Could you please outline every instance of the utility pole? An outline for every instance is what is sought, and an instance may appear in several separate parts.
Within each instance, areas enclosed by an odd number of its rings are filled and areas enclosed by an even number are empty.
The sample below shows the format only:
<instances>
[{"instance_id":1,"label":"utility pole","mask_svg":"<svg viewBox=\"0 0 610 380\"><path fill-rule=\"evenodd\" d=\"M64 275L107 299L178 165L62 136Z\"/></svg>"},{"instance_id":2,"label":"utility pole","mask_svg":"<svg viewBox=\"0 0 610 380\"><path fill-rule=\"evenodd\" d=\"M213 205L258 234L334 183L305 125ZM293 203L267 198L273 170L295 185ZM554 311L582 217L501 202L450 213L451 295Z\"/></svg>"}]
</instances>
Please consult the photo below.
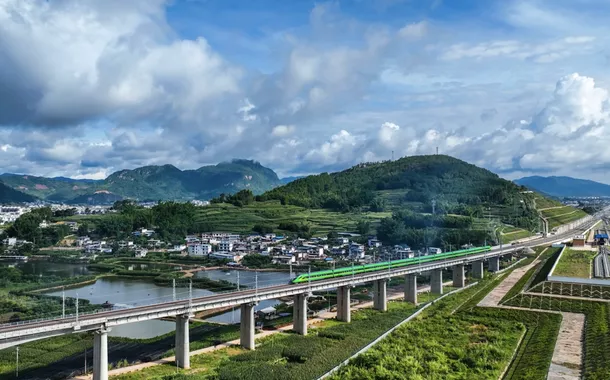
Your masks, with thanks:
<instances>
[{"instance_id":1,"label":"utility pole","mask_svg":"<svg viewBox=\"0 0 610 380\"><path fill-rule=\"evenodd\" d=\"M65 287L62 287L62 319L65 318Z\"/></svg>"},{"instance_id":2,"label":"utility pole","mask_svg":"<svg viewBox=\"0 0 610 380\"><path fill-rule=\"evenodd\" d=\"M433 199L431 203L432 203L432 213L434 216L435 212L436 200Z\"/></svg>"},{"instance_id":3,"label":"utility pole","mask_svg":"<svg viewBox=\"0 0 610 380\"><path fill-rule=\"evenodd\" d=\"M309 293L311 293L311 266L309 266L308 269L308 283Z\"/></svg>"},{"instance_id":4,"label":"utility pole","mask_svg":"<svg viewBox=\"0 0 610 380\"><path fill-rule=\"evenodd\" d=\"M258 272L259 271L255 270L255 294L257 298L258 295Z\"/></svg>"},{"instance_id":5,"label":"utility pole","mask_svg":"<svg viewBox=\"0 0 610 380\"><path fill-rule=\"evenodd\" d=\"M176 301L176 282L174 278L172 281L172 291L173 301Z\"/></svg>"},{"instance_id":6,"label":"utility pole","mask_svg":"<svg viewBox=\"0 0 610 380\"><path fill-rule=\"evenodd\" d=\"M290 261L289 264L290 273L289 275L289 279L292 280L293 276L292 265L292 261Z\"/></svg>"},{"instance_id":7,"label":"utility pole","mask_svg":"<svg viewBox=\"0 0 610 380\"><path fill-rule=\"evenodd\" d=\"M20 377L19 376L19 348L17 345L16 350L16 378Z\"/></svg>"},{"instance_id":8,"label":"utility pole","mask_svg":"<svg viewBox=\"0 0 610 380\"><path fill-rule=\"evenodd\" d=\"M87 350L85 347L85 354L84 363L85 361L84 368L84 373L86 376L87 372Z\"/></svg>"},{"instance_id":9,"label":"utility pole","mask_svg":"<svg viewBox=\"0 0 610 380\"><path fill-rule=\"evenodd\" d=\"M76 294L76 322L78 325L79 309L79 296L77 292Z\"/></svg>"},{"instance_id":10,"label":"utility pole","mask_svg":"<svg viewBox=\"0 0 610 380\"><path fill-rule=\"evenodd\" d=\"M241 272L237 271L237 291L240 291L240 273Z\"/></svg>"},{"instance_id":11,"label":"utility pole","mask_svg":"<svg viewBox=\"0 0 610 380\"><path fill-rule=\"evenodd\" d=\"M192 314L192 279L190 279L189 282L189 314Z\"/></svg>"}]
</instances>

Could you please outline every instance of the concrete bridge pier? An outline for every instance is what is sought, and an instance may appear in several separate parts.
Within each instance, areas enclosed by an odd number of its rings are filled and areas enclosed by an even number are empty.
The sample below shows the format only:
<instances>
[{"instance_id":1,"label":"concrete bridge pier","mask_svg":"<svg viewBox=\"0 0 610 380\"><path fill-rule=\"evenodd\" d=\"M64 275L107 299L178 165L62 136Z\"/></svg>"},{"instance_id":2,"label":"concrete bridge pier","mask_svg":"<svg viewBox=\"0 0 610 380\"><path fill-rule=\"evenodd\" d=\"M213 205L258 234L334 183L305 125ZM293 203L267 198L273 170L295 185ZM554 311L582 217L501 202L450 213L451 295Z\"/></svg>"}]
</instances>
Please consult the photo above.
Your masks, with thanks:
<instances>
[{"instance_id":1,"label":"concrete bridge pier","mask_svg":"<svg viewBox=\"0 0 610 380\"><path fill-rule=\"evenodd\" d=\"M255 326L254 309L255 303L241 304L240 338L240 344L243 348L251 350L255 350Z\"/></svg>"},{"instance_id":2,"label":"concrete bridge pier","mask_svg":"<svg viewBox=\"0 0 610 380\"><path fill-rule=\"evenodd\" d=\"M387 281L388 280L384 279L374 281L373 285L374 307L376 310L383 311L387 311Z\"/></svg>"},{"instance_id":3,"label":"concrete bridge pier","mask_svg":"<svg viewBox=\"0 0 610 380\"><path fill-rule=\"evenodd\" d=\"M430 283L431 289L431 293L436 294L443 294L443 286L442 273L442 269L436 269L431 271Z\"/></svg>"},{"instance_id":4,"label":"concrete bridge pier","mask_svg":"<svg viewBox=\"0 0 610 380\"><path fill-rule=\"evenodd\" d=\"M465 285L465 276L464 265L460 265L453 266L453 286L459 288L464 287Z\"/></svg>"},{"instance_id":5,"label":"concrete bridge pier","mask_svg":"<svg viewBox=\"0 0 610 380\"><path fill-rule=\"evenodd\" d=\"M472 277L475 279L482 279L484 276L483 261L477 261L472 263Z\"/></svg>"},{"instance_id":6,"label":"concrete bridge pier","mask_svg":"<svg viewBox=\"0 0 610 380\"><path fill-rule=\"evenodd\" d=\"M298 294L294 296L293 315L293 327L294 331L301 335L307 335L307 294Z\"/></svg>"},{"instance_id":7,"label":"concrete bridge pier","mask_svg":"<svg viewBox=\"0 0 610 380\"><path fill-rule=\"evenodd\" d=\"M349 323L351 320L351 299L350 294L351 288L348 286L342 286L337 288L337 320Z\"/></svg>"},{"instance_id":8,"label":"concrete bridge pier","mask_svg":"<svg viewBox=\"0 0 610 380\"><path fill-rule=\"evenodd\" d=\"M176 318L175 351L176 364L178 368L189 369L190 367L190 349L189 326L189 315L177 315Z\"/></svg>"},{"instance_id":9,"label":"concrete bridge pier","mask_svg":"<svg viewBox=\"0 0 610 380\"><path fill-rule=\"evenodd\" d=\"M492 272L496 272L500 270L500 260L499 256L495 256L497 257L491 257L489 260L489 270Z\"/></svg>"},{"instance_id":10,"label":"concrete bridge pier","mask_svg":"<svg viewBox=\"0 0 610 380\"><path fill-rule=\"evenodd\" d=\"M93 380L108 380L108 344L107 335L110 330L109 328L101 328L103 329L94 332L93 359Z\"/></svg>"},{"instance_id":11,"label":"concrete bridge pier","mask_svg":"<svg viewBox=\"0 0 610 380\"><path fill-rule=\"evenodd\" d=\"M405 301L417 304L417 276L414 274L409 274L405 276Z\"/></svg>"}]
</instances>

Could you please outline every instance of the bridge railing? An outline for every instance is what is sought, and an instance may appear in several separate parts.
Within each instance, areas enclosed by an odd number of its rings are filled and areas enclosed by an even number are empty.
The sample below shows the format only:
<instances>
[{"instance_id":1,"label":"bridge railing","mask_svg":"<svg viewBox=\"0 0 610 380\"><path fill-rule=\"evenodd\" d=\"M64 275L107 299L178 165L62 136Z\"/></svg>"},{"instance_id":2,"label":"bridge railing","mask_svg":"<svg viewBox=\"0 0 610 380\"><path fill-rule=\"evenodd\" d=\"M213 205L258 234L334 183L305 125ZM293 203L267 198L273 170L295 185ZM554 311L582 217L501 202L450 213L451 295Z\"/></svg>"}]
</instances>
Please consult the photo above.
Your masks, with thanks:
<instances>
[{"instance_id":1,"label":"bridge railing","mask_svg":"<svg viewBox=\"0 0 610 380\"><path fill-rule=\"evenodd\" d=\"M122 310L145 306L166 305L175 302L185 302L192 298L188 295L182 296L177 295L174 301L173 297L170 301L155 302L151 302L132 304L128 307L120 307L114 306L111 308L105 308L87 311L78 314L74 313L66 314L65 317L55 315L47 317L17 321L0 324L0 328L5 327L32 324L48 321L54 321L75 322L80 318L115 310ZM416 264L418 267L422 267L422 271L427 271L426 267L433 265L437 266L445 264L448 266L458 263L465 263L475 257L479 260L486 260L504 252L509 253L520 248L508 246L501 251L495 251L475 254L458 258L446 258L441 260ZM270 280L258 282L256 287L247 286L244 290L262 290L279 285L287 285L286 280ZM387 271L390 277L397 276L396 272L404 271L407 267L401 268L391 268ZM215 295L228 294L237 292L236 289L215 292L210 296ZM386 269L379 269L378 271L364 273L366 274L383 273ZM203 297L193 297L194 300Z\"/></svg>"}]
</instances>

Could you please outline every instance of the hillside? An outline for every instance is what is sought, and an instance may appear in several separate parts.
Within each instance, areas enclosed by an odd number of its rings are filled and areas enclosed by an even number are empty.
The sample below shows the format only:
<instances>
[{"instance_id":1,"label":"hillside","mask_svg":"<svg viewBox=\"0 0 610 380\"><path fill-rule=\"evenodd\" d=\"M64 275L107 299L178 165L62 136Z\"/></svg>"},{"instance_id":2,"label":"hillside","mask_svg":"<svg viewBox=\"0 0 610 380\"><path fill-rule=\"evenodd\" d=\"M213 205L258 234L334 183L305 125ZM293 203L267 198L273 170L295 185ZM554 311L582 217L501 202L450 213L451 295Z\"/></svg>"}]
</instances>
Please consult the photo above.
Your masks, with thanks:
<instances>
[{"instance_id":1,"label":"hillside","mask_svg":"<svg viewBox=\"0 0 610 380\"><path fill-rule=\"evenodd\" d=\"M540 197L513 183L503 179L489 171L448 156L434 155L408 157L393 161L360 164L342 172L316 175L296 180L257 197L258 203L275 201L285 205L297 206L312 210L323 209L341 212L336 218L344 219L339 215L347 215L347 219L368 221L384 243L393 244L405 242L413 247L438 246L448 249L457 245L517 240L537 232L539 219L534 203L534 196ZM384 212L388 217L378 218Z\"/></svg>"},{"instance_id":2,"label":"hillside","mask_svg":"<svg viewBox=\"0 0 610 380\"><path fill-rule=\"evenodd\" d=\"M15 190L1 182L0 183L0 204L20 203L25 202L32 202L36 201L36 198L32 196L19 191Z\"/></svg>"},{"instance_id":3,"label":"hillside","mask_svg":"<svg viewBox=\"0 0 610 380\"><path fill-rule=\"evenodd\" d=\"M62 177L50 178L27 175L14 174L10 173L5 173L0 176L0 180L13 189L20 191L38 198L52 200L63 200L70 199L96 188L102 181L87 180L78 180Z\"/></svg>"},{"instance_id":4,"label":"hillside","mask_svg":"<svg viewBox=\"0 0 610 380\"><path fill-rule=\"evenodd\" d=\"M557 197L577 197L600 196L610 196L610 185L605 184L593 181L563 176L552 176L548 177L534 176L522 178L514 181L516 183L542 193Z\"/></svg>"},{"instance_id":5,"label":"hillside","mask_svg":"<svg viewBox=\"0 0 610 380\"><path fill-rule=\"evenodd\" d=\"M226 193L234 193L243 189L250 189L254 194L259 194L281 184L280 180L274 171L257 162L246 160L234 160L215 165L205 166L195 170L181 170L171 165L155 166L147 166L129 170L123 170L113 173L104 180L76 180L63 177L50 178L12 174L3 174L0 178L10 187L39 198L51 201L92 204L92 202L118 199L129 198L145 201L207 199ZM100 191L108 192L101 195Z\"/></svg>"},{"instance_id":6,"label":"hillside","mask_svg":"<svg viewBox=\"0 0 610 380\"><path fill-rule=\"evenodd\" d=\"M262 200L279 200L283 203L313 208L327 208L346 211L352 208L379 208L410 205L427 205L421 211L431 210L432 200L436 202L437 209L453 204L476 205L490 204L499 205L504 204L512 206L512 202L524 198L520 193L523 189L491 172L451 157L442 155L404 157L395 161L360 164L342 172L309 176L292 182L263 194Z\"/></svg>"}]
</instances>

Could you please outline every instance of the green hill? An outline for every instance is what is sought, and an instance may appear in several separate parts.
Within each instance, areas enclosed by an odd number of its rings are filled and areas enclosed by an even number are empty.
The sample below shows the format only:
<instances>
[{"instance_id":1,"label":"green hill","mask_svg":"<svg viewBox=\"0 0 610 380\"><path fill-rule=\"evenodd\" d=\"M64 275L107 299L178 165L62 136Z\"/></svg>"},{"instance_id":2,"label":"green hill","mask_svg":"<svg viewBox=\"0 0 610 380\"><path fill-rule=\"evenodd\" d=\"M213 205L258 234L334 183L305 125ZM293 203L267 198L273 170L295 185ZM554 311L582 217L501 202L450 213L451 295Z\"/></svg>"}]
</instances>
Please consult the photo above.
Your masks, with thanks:
<instances>
[{"instance_id":1,"label":"green hill","mask_svg":"<svg viewBox=\"0 0 610 380\"><path fill-rule=\"evenodd\" d=\"M76 180L62 177L50 178L12 174L4 174L0 177L9 187L45 200L75 203L89 203L99 201L129 198L143 201L209 199L224 193L234 193L243 189L250 189L256 195L282 184L275 172L257 162L248 160L234 160L192 170L181 170L171 165L155 166L146 166L130 170L123 170L113 173L104 180L95 181L89 180ZM107 192L101 195L100 191Z\"/></svg>"},{"instance_id":2,"label":"green hill","mask_svg":"<svg viewBox=\"0 0 610 380\"><path fill-rule=\"evenodd\" d=\"M520 207L532 206L529 197L520 193L525 189L489 171L457 159L442 155L404 157L398 160L375 163L363 163L341 172L329 174L325 173L298 179L286 185L274 189L262 195L260 200L278 200L282 203L312 208L326 208L339 211L362 210L380 211L380 209L391 209L409 207L421 212L431 212L433 200L438 212L464 212L459 206L479 207L479 214L484 211L482 206L492 207L513 206L518 202Z\"/></svg>"},{"instance_id":3,"label":"green hill","mask_svg":"<svg viewBox=\"0 0 610 380\"><path fill-rule=\"evenodd\" d=\"M36 201L36 198L32 196L19 191L15 190L1 182L0 183L0 204L20 203L25 202L32 202Z\"/></svg>"},{"instance_id":4,"label":"green hill","mask_svg":"<svg viewBox=\"0 0 610 380\"><path fill-rule=\"evenodd\" d=\"M439 246L445 249L465 244L479 244L520 239L538 231L539 220L534 201L535 194L489 171L448 156L435 155L406 157L395 161L360 164L342 172L309 176L269 191L256 198L257 203L243 202L243 214L253 219L258 218L260 224L274 226L280 218L287 222L287 216L276 212L262 220L266 213L252 210L274 201L289 206L312 210L335 211L335 220L344 220L340 226L355 228L356 222L370 223L371 232L376 231L379 238L389 244L406 243L416 248L428 246ZM327 228L300 211L304 217L295 222L309 224L313 233ZM210 208L208 221L212 223L217 220L228 227L230 223L227 216L221 221ZM388 217L379 218L383 213Z\"/></svg>"}]
</instances>

